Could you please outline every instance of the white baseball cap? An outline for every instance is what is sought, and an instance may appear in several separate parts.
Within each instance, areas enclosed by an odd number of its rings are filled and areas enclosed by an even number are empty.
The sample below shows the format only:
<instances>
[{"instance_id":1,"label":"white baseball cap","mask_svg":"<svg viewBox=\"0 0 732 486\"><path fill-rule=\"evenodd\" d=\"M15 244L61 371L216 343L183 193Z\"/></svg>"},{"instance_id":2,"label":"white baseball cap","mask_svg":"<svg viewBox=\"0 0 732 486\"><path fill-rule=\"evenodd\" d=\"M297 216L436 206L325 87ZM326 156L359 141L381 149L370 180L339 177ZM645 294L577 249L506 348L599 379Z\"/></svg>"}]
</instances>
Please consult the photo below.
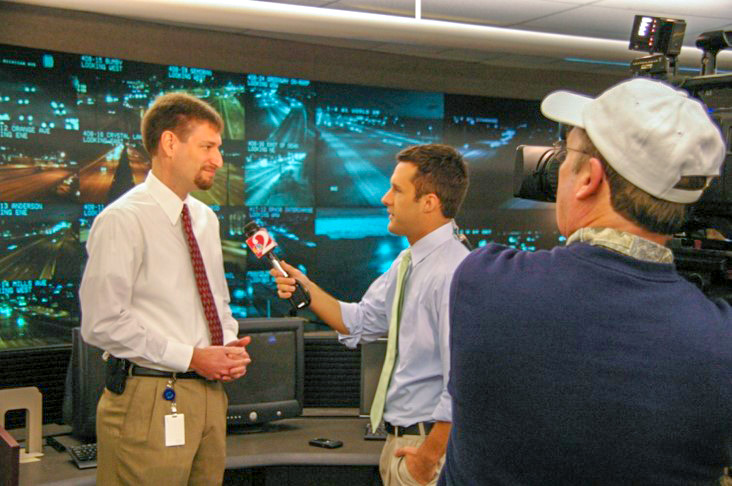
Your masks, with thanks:
<instances>
[{"instance_id":1,"label":"white baseball cap","mask_svg":"<svg viewBox=\"0 0 732 486\"><path fill-rule=\"evenodd\" d=\"M725 143L719 130L707 113L703 103L689 97L685 91L676 89L662 82L645 78L634 78L615 85L595 99L567 91L557 91L550 94L542 101L541 110L546 117L558 122L583 128L610 166L635 186L661 199L681 203L692 203L699 199L703 191L674 188L682 176L705 176L709 179L718 175L725 156Z\"/></svg>"}]
</instances>

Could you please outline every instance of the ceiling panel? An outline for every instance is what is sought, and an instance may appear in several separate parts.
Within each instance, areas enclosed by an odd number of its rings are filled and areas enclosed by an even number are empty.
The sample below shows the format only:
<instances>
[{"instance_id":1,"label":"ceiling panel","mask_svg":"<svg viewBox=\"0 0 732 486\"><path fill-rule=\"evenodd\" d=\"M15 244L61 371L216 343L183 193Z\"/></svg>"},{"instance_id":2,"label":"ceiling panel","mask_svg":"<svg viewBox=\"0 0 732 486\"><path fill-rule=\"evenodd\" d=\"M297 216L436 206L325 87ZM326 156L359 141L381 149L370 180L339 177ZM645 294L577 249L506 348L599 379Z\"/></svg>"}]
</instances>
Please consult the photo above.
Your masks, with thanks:
<instances>
[{"instance_id":1,"label":"ceiling panel","mask_svg":"<svg viewBox=\"0 0 732 486\"><path fill-rule=\"evenodd\" d=\"M422 0L422 14L423 18L500 26L507 26L578 8L578 6L569 4L552 2L544 0L520 0L521 8L516 8L516 1L488 2L481 0L464 0L449 2L442 0Z\"/></svg>"},{"instance_id":2,"label":"ceiling panel","mask_svg":"<svg viewBox=\"0 0 732 486\"><path fill-rule=\"evenodd\" d=\"M615 8L598 7L594 6L586 6L557 15L527 22L516 27L537 31L621 40L629 40L633 22L638 10L627 10ZM705 31L721 29L720 20L713 18L686 16L687 27L684 44L690 46L694 46L694 42L698 34ZM650 12L646 11L645 14L656 16L656 12Z\"/></svg>"},{"instance_id":3,"label":"ceiling panel","mask_svg":"<svg viewBox=\"0 0 732 486\"><path fill-rule=\"evenodd\" d=\"M720 19L725 18L732 21L732 1L728 0L601 0L593 5L610 8L614 8L630 10L640 14L646 14L658 16L664 16L685 18L684 16L708 17Z\"/></svg>"},{"instance_id":4,"label":"ceiling panel","mask_svg":"<svg viewBox=\"0 0 732 486\"><path fill-rule=\"evenodd\" d=\"M328 5L328 8L374 13L381 14L414 17L415 11L415 4L414 0L339 0Z\"/></svg>"}]
</instances>

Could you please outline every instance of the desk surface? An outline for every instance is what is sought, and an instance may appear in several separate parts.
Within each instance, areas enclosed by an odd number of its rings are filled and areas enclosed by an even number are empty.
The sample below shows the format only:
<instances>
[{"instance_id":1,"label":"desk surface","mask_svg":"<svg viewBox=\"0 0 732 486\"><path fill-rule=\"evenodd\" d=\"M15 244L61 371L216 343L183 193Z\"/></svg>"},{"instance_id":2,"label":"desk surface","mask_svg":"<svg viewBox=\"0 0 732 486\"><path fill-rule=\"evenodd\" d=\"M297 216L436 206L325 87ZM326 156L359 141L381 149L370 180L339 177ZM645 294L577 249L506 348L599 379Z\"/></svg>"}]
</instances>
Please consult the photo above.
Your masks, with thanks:
<instances>
[{"instance_id":1,"label":"desk surface","mask_svg":"<svg viewBox=\"0 0 732 486\"><path fill-rule=\"evenodd\" d=\"M268 431L242 434L230 434L227 438L227 469L284 465L339 465L374 466L378 465L380 452L383 446L383 441L363 440L363 433L368 419L349 417L308 417L278 421L271 424ZM44 445L44 455L40 462L20 464L20 486L44 485L49 486L94 485L96 469L78 470L67 452L60 453L49 447ZM309 446L308 441L317 437L325 437L343 441L343 447L336 449L326 449ZM75 441L70 439L62 441L67 445Z\"/></svg>"}]
</instances>

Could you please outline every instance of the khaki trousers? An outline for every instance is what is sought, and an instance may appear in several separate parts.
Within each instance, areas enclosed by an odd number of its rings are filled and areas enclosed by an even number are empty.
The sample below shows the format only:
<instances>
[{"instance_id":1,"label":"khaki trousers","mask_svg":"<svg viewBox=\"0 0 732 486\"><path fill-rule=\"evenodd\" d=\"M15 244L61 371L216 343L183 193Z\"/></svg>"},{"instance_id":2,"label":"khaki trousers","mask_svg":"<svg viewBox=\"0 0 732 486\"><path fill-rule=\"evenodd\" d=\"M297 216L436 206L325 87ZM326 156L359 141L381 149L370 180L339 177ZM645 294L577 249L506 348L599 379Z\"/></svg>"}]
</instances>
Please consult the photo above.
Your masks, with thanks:
<instances>
[{"instance_id":1,"label":"khaki trousers","mask_svg":"<svg viewBox=\"0 0 732 486\"><path fill-rule=\"evenodd\" d=\"M131 376L127 378L125 391L120 396L105 389L98 405L96 422L98 455L97 484L106 486L127 485L141 486L196 485L213 485L222 484L226 458L226 412L228 400L221 383L194 379L179 379L174 386L178 413L184 414L185 430L185 444L181 446L165 447L165 435L164 416L171 413L171 402L165 400L162 396L168 382L167 378Z\"/></svg>"},{"instance_id":2,"label":"khaki trousers","mask_svg":"<svg viewBox=\"0 0 732 486\"><path fill-rule=\"evenodd\" d=\"M406 467L406 461L404 456L398 457L394 456L395 451L403 447L419 447L426 440L426 435L406 435L397 437L392 434L388 434L386 441L380 457L379 469L382 481L385 486L416 486L421 484L414 479L409 473ZM440 460L437 473L433 479L427 484L431 486L435 485L445 460L444 455Z\"/></svg>"}]
</instances>

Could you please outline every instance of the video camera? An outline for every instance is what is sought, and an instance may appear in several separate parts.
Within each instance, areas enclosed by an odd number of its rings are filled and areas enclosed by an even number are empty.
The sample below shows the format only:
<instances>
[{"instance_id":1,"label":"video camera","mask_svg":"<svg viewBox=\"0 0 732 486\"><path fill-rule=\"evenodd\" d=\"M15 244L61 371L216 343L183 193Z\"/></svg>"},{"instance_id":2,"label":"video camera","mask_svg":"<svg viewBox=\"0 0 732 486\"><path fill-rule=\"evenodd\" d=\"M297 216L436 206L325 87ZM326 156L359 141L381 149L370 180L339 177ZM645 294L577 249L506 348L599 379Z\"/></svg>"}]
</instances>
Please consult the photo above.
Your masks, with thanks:
<instances>
[{"instance_id":1,"label":"video camera","mask_svg":"<svg viewBox=\"0 0 732 486\"><path fill-rule=\"evenodd\" d=\"M699 201L690 206L684 232L675 236L670 245L673 250L678 271L708 294L724 297L732 301L732 198L732 74L716 75L716 57L719 51L732 46L732 31L714 31L700 34L695 45L703 51L699 76L681 77L677 74L676 57L680 52L686 25L685 21L637 15L634 21L629 48L651 54L631 61L631 70L635 76L648 76L666 81L684 90L705 104L711 116L719 126L726 141L727 153L720 175L705 192ZM554 147L521 145L517 149L513 179L515 197L547 202L555 202L560 162L556 158L558 150ZM564 136L560 129L560 139Z\"/></svg>"}]
</instances>

